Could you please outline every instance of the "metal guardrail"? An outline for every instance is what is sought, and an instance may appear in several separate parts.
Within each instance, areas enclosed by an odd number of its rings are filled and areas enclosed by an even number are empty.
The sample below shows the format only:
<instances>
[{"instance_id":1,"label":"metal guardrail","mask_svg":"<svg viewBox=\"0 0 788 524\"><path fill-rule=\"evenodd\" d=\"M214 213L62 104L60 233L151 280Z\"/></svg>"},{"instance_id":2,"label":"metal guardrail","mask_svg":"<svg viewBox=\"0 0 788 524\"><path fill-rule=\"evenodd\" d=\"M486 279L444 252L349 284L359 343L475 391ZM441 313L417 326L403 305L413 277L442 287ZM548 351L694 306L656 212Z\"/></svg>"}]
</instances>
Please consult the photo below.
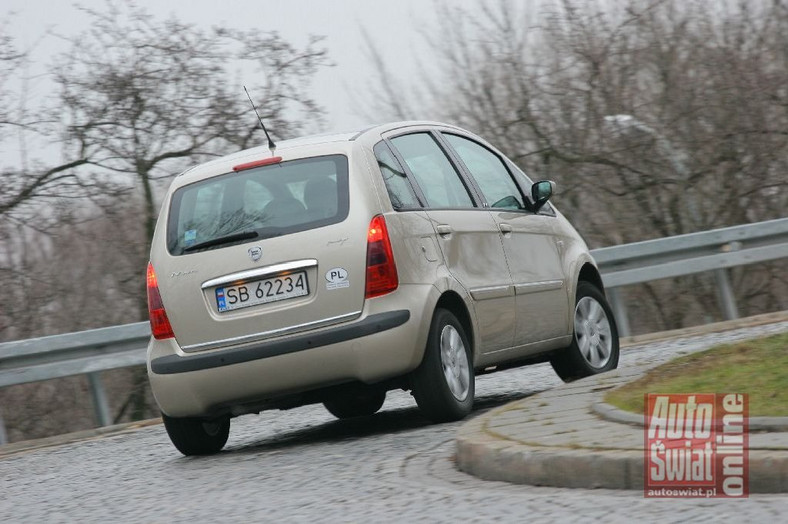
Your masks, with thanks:
<instances>
[{"instance_id":1,"label":"metal guardrail","mask_svg":"<svg viewBox=\"0 0 788 524\"><path fill-rule=\"evenodd\" d=\"M738 310L727 270L732 267L770 261L788 257L788 218L773 220L614 246L592 250L618 321L620 334L624 336L631 334L626 308L617 288L662 279L710 271L714 272L724 316L728 320L738 318Z\"/></svg>"},{"instance_id":2,"label":"metal guardrail","mask_svg":"<svg viewBox=\"0 0 788 524\"><path fill-rule=\"evenodd\" d=\"M88 375L96 421L102 426L112 425L112 419L99 372L146 364L146 348L151 335L149 322L135 323L65 334L0 343L0 388L9 386L77 375ZM0 444L4 444L7 440L2 418L0 418Z\"/></svg>"},{"instance_id":3,"label":"metal guardrail","mask_svg":"<svg viewBox=\"0 0 788 524\"><path fill-rule=\"evenodd\" d=\"M618 320L620 335L625 336L630 333L626 307L618 291L620 287L661 279L714 270L726 319L738 318L735 300L727 273L727 268L788 257L788 218L591 250L597 262ZM145 364L145 353L150 334L149 322L136 323L66 334L0 343L0 387L84 374L88 376L97 423L103 426L111 424L112 420L99 375L102 371ZM0 444L5 443L5 432L0 418Z\"/></svg>"}]
</instances>

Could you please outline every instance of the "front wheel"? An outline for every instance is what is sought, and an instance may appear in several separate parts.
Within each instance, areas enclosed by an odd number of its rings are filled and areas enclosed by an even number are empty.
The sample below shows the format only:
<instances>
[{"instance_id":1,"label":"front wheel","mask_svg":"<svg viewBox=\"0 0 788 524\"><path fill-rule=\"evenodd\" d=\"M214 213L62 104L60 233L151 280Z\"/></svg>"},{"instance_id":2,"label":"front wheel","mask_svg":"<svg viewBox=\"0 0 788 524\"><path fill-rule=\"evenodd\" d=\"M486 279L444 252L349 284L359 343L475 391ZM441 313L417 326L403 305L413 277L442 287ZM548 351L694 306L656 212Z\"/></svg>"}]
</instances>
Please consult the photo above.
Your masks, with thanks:
<instances>
[{"instance_id":1,"label":"front wheel","mask_svg":"<svg viewBox=\"0 0 788 524\"><path fill-rule=\"evenodd\" d=\"M228 440L230 424L230 417L226 416L214 419L188 418L175 418L162 414L163 421L168 434L175 447L185 456L215 454L221 450Z\"/></svg>"},{"instance_id":2,"label":"front wheel","mask_svg":"<svg viewBox=\"0 0 788 524\"><path fill-rule=\"evenodd\" d=\"M560 378L568 382L617 368L619 357L619 340L617 328L612 311L603 293L589 282L581 281L577 285L576 300L573 319L574 327L572 344L558 353L549 361Z\"/></svg>"},{"instance_id":3,"label":"front wheel","mask_svg":"<svg viewBox=\"0 0 788 524\"><path fill-rule=\"evenodd\" d=\"M475 385L471 348L462 325L450 311L443 309L437 309L434 314L422 363L413 374L413 394L419 407L427 418L435 422L443 422L459 420L465 417L471 411L474 399Z\"/></svg>"}]
</instances>

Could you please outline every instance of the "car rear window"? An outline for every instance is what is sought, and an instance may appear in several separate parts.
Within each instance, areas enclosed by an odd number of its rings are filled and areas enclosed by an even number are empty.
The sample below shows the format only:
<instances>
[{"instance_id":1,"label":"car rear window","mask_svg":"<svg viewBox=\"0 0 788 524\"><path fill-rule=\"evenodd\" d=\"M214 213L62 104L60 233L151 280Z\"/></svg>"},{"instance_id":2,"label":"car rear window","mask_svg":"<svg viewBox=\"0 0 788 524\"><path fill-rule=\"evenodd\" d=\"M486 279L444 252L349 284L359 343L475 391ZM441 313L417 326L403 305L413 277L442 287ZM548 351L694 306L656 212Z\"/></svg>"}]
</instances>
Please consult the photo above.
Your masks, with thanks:
<instances>
[{"instance_id":1,"label":"car rear window","mask_svg":"<svg viewBox=\"0 0 788 524\"><path fill-rule=\"evenodd\" d=\"M210 249L220 248L255 239L268 238L329 225L343 221L348 215L348 161L344 155L333 155L284 162L240 172L221 175L179 188L173 195L167 231L169 253L179 255Z\"/></svg>"}]
</instances>

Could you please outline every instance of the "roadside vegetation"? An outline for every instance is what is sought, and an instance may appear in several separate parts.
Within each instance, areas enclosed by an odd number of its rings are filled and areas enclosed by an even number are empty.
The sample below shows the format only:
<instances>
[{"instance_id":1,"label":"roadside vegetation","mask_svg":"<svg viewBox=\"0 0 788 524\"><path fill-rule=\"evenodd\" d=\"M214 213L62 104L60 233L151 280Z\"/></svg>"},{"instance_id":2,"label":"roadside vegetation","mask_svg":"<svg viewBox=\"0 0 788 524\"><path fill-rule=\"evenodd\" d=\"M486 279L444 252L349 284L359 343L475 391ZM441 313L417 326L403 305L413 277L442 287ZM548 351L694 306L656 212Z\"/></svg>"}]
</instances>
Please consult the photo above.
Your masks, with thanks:
<instances>
[{"instance_id":1,"label":"roadside vegetation","mask_svg":"<svg viewBox=\"0 0 788 524\"><path fill-rule=\"evenodd\" d=\"M749 416L788 416L788 332L778 335L727 345L718 346L705 351L678 358L654 369L641 378L605 395L605 401L620 409L637 413L644 413L644 393L745 393L749 395Z\"/></svg>"}]
</instances>

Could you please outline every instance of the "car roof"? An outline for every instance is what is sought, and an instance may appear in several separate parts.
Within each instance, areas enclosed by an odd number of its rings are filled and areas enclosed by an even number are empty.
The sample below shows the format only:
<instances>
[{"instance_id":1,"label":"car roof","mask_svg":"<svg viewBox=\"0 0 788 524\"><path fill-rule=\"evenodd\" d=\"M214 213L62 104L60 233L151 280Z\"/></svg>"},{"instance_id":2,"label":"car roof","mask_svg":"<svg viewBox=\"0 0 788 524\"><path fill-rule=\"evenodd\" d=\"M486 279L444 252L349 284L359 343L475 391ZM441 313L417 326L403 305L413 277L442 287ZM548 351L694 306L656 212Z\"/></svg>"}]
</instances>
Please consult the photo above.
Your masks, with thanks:
<instances>
[{"instance_id":1,"label":"car roof","mask_svg":"<svg viewBox=\"0 0 788 524\"><path fill-rule=\"evenodd\" d=\"M310 135L291 139L283 140L276 143L276 150L281 150L299 147L323 144L334 142L351 142L368 135L378 135L393 130L406 127L425 126L446 127L460 129L452 125L434 121L415 121L400 121L378 124L362 126L353 130L341 132L333 132ZM267 147L263 146L259 146L236 153L245 156L251 152L268 151Z\"/></svg>"},{"instance_id":2,"label":"car roof","mask_svg":"<svg viewBox=\"0 0 788 524\"><path fill-rule=\"evenodd\" d=\"M434 121L417 121L399 121L367 126L352 131L327 133L311 135L277 142L275 153L291 151L299 148L324 145L334 143L351 143L368 137L379 138L381 134L397 129L409 127L437 127L461 129L452 125ZM272 154L266 146L257 146L220 157L198 165L193 166L185 171L178 176L189 174L188 181L181 180L179 185L215 175L219 172L227 172L233 165L255 157L265 157Z\"/></svg>"}]
</instances>

